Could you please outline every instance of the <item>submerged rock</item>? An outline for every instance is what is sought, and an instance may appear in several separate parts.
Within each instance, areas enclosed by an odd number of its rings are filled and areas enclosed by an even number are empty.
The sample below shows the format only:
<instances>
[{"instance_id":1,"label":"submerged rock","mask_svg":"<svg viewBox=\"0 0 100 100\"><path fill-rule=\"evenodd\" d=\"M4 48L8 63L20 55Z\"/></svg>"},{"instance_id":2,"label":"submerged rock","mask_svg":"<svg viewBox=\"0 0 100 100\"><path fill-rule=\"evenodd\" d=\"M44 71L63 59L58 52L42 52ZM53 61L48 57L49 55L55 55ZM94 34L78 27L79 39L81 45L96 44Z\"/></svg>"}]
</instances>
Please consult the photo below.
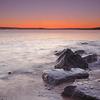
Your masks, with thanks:
<instances>
[{"instance_id":1,"label":"submerged rock","mask_svg":"<svg viewBox=\"0 0 100 100\"><path fill-rule=\"evenodd\" d=\"M13 73L12 72L8 72L9 75Z\"/></svg>"},{"instance_id":2,"label":"submerged rock","mask_svg":"<svg viewBox=\"0 0 100 100\"><path fill-rule=\"evenodd\" d=\"M70 49L67 49L63 50L63 51L59 57L58 58L56 62L55 68L59 68L58 69L62 68L66 70L68 70L72 68L79 67L77 68L87 69L88 68L88 64L79 54L73 53L74 52Z\"/></svg>"},{"instance_id":3,"label":"submerged rock","mask_svg":"<svg viewBox=\"0 0 100 100\"><path fill-rule=\"evenodd\" d=\"M87 45L89 43L87 42L82 42L81 44L83 45Z\"/></svg>"},{"instance_id":4,"label":"submerged rock","mask_svg":"<svg viewBox=\"0 0 100 100\"><path fill-rule=\"evenodd\" d=\"M96 54L92 54L84 57L82 58L88 63L92 63L96 61L97 61L97 55Z\"/></svg>"},{"instance_id":5,"label":"submerged rock","mask_svg":"<svg viewBox=\"0 0 100 100\"><path fill-rule=\"evenodd\" d=\"M83 84L81 81L79 85L78 83L75 85L67 86L62 93L62 96L66 97L70 97L75 99L76 100L100 100L100 83L98 82L92 81L94 82L90 81L92 82L85 82L87 83L83 82Z\"/></svg>"},{"instance_id":6,"label":"submerged rock","mask_svg":"<svg viewBox=\"0 0 100 100\"><path fill-rule=\"evenodd\" d=\"M78 68L73 68L69 71L66 71L62 69L57 69L49 70L45 70L42 75L43 80L47 83L51 85L56 85L60 84L64 82L75 81L75 79L84 79L89 77L89 75L85 70Z\"/></svg>"}]
</instances>

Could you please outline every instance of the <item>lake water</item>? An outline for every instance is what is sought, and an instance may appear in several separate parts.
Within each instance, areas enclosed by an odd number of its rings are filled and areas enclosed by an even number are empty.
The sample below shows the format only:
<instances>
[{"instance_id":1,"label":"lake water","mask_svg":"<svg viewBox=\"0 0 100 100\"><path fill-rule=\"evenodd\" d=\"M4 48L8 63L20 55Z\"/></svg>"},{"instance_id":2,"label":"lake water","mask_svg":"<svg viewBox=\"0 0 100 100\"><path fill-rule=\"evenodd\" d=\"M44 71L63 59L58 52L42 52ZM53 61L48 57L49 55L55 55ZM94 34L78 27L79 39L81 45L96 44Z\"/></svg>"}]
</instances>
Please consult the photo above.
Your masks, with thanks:
<instances>
[{"instance_id":1,"label":"lake water","mask_svg":"<svg viewBox=\"0 0 100 100\"><path fill-rule=\"evenodd\" d=\"M41 78L42 72L43 70L53 68L55 63L55 61L57 58L54 54L55 49L56 50L61 50L65 48L70 48L74 51L80 49L86 50L88 54L89 53L96 53L100 56L100 30L0 30L0 99L7 100L64 100L60 95L64 87L60 86L59 86L52 90L47 90ZM84 45L80 44L83 42L87 42L88 44L89 45ZM8 72L12 72L12 74L8 76Z\"/></svg>"},{"instance_id":2,"label":"lake water","mask_svg":"<svg viewBox=\"0 0 100 100\"><path fill-rule=\"evenodd\" d=\"M22 40L20 41L25 40L43 39L44 41L44 39L51 40L49 39L54 39L58 40L58 39L62 40L60 39L65 40L100 40L100 30L0 30L0 40L6 40L4 39L12 41L10 40Z\"/></svg>"}]
</instances>

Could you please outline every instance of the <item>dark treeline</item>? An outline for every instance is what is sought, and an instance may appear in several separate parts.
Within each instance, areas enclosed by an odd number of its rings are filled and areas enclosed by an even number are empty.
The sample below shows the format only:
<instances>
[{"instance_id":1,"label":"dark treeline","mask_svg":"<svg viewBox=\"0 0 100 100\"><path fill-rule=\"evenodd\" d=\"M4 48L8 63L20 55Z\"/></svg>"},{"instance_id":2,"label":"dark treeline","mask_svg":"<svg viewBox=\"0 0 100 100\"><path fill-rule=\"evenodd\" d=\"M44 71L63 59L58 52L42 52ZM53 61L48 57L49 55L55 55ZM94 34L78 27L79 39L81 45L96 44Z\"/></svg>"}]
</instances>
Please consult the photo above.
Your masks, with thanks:
<instances>
[{"instance_id":1,"label":"dark treeline","mask_svg":"<svg viewBox=\"0 0 100 100\"><path fill-rule=\"evenodd\" d=\"M29 29L34 30L100 30L100 27L88 28L29 28L17 27L0 27L0 29L20 29L24 30L22 29L27 30L31 30Z\"/></svg>"}]
</instances>

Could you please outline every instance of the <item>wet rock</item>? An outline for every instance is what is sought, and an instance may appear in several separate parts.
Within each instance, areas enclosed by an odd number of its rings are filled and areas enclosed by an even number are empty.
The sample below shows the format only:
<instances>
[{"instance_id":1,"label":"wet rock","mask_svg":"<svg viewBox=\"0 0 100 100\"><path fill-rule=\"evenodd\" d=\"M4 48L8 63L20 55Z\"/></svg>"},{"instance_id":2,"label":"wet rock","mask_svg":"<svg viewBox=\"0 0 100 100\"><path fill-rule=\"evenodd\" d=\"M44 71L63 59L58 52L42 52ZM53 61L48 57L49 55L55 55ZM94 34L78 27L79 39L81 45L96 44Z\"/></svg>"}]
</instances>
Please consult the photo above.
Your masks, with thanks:
<instances>
[{"instance_id":1,"label":"wet rock","mask_svg":"<svg viewBox=\"0 0 100 100\"><path fill-rule=\"evenodd\" d=\"M9 75L13 73L12 72L8 72Z\"/></svg>"},{"instance_id":2,"label":"wet rock","mask_svg":"<svg viewBox=\"0 0 100 100\"><path fill-rule=\"evenodd\" d=\"M66 49L59 51L55 51L55 53L53 53L57 56L59 56L66 50L68 49ZM85 50L78 50L73 53L75 53L81 55L86 53Z\"/></svg>"},{"instance_id":3,"label":"wet rock","mask_svg":"<svg viewBox=\"0 0 100 100\"><path fill-rule=\"evenodd\" d=\"M73 53L70 49L64 49L63 52L60 55L56 61L56 65L55 65L55 68L63 68L64 69L66 65L68 66L67 60L66 59L70 56L74 54ZM66 60L66 61L65 60ZM67 68L68 68L68 67Z\"/></svg>"},{"instance_id":4,"label":"wet rock","mask_svg":"<svg viewBox=\"0 0 100 100\"><path fill-rule=\"evenodd\" d=\"M56 62L55 68L59 68L58 69L62 68L66 70L70 70L72 68L79 67L77 68L87 69L88 68L88 64L79 54L73 53L74 52L70 49L67 49L63 50L63 52L61 54L58 58Z\"/></svg>"},{"instance_id":5,"label":"wet rock","mask_svg":"<svg viewBox=\"0 0 100 100\"><path fill-rule=\"evenodd\" d=\"M62 96L67 97L72 97L72 96L75 92L76 86L68 86L65 88L64 89L63 93L62 91Z\"/></svg>"},{"instance_id":6,"label":"wet rock","mask_svg":"<svg viewBox=\"0 0 100 100\"><path fill-rule=\"evenodd\" d=\"M88 63L92 63L97 61L97 55L96 54L92 54L84 57L82 58Z\"/></svg>"},{"instance_id":7,"label":"wet rock","mask_svg":"<svg viewBox=\"0 0 100 100\"><path fill-rule=\"evenodd\" d=\"M74 54L72 50L70 49L64 49L60 55L57 60L59 62L61 58L63 58L64 55L68 56L67 57Z\"/></svg>"},{"instance_id":8,"label":"wet rock","mask_svg":"<svg viewBox=\"0 0 100 100\"><path fill-rule=\"evenodd\" d=\"M66 49L60 51L56 51L53 53L57 56L58 56L62 53L64 53L62 52Z\"/></svg>"},{"instance_id":9,"label":"wet rock","mask_svg":"<svg viewBox=\"0 0 100 100\"><path fill-rule=\"evenodd\" d=\"M76 100L100 100L100 84L96 82L92 82L92 81L89 83L82 83L81 81L81 84L71 85L66 87L62 93L62 96L66 97L70 97L75 99Z\"/></svg>"},{"instance_id":10,"label":"wet rock","mask_svg":"<svg viewBox=\"0 0 100 100\"><path fill-rule=\"evenodd\" d=\"M83 45L87 45L89 43L85 42L80 43Z\"/></svg>"},{"instance_id":11,"label":"wet rock","mask_svg":"<svg viewBox=\"0 0 100 100\"><path fill-rule=\"evenodd\" d=\"M87 53L83 50L79 50L75 51L75 53L81 55Z\"/></svg>"},{"instance_id":12,"label":"wet rock","mask_svg":"<svg viewBox=\"0 0 100 100\"><path fill-rule=\"evenodd\" d=\"M42 75L42 79L45 80L43 81L51 85L58 85L64 82L71 82L72 80L72 82L76 80L74 79L85 79L89 77L89 75L85 70L78 68L73 68L69 71L66 71L62 69L57 69L49 70L45 70Z\"/></svg>"}]
</instances>

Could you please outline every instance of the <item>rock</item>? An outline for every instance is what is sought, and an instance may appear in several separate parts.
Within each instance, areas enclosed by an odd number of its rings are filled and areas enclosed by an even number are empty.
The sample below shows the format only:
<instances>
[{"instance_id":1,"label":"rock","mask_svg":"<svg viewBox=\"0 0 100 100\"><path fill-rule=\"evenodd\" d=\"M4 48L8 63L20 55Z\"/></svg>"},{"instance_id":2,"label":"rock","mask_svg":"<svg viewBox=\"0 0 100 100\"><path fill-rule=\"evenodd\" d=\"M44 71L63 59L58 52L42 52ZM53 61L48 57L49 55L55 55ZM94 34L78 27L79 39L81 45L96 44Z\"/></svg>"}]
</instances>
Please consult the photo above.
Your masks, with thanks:
<instances>
[{"instance_id":1,"label":"rock","mask_svg":"<svg viewBox=\"0 0 100 100\"><path fill-rule=\"evenodd\" d=\"M80 43L83 45L87 45L89 43L85 42Z\"/></svg>"},{"instance_id":2,"label":"rock","mask_svg":"<svg viewBox=\"0 0 100 100\"><path fill-rule=\"evenodd\" d=\"M92 81L90 82L86 82L88 83L82 82L84 83L80 82L80 84L72 85L66 87L62 93L62 96L66 97L70 97L75 99L76 100L100 100L100 85L98 81L98 83L94 81L95 82Z\"/></svg>"},{"instance_id":3,"label":"rock","mask_svg":"<svg viewBox=\"0 0 100 100\"><path fill-rule=\"evenodd\" d=\"M96 61L97 61L97 55L96 54L92 54L84 57L82 58L88 63L92 63Z\"/></svg>"},{"instance_id":4,"label":"rock","mask_svg":"<svg viewBox=\"0 0 100 100\"><path fill-rule=\"evenodd\" d=\"M85 70L78 68L73 68L69 71L66 71L62 69L57 69L49 70L45 70L42 75L42 79L45 80L43 81L51 85L58 85L64 82L75 81L75 79L85 79L89 77L89 75Z\"/></svg>"},{"instance_id":5,"label":"rock","mask_svg":"<svg viewBox=\"0 0 100 100\"><path fill-rule=\"evenodd\" d=\"M60 55L57 60L59 62L61 58L63 58L64 55L69 56L74 54L72 50L70 49L64 49Z\"/></svg>"},{"instance_id":6,"label":"rock","mask_svg":"<svg viewBox=\"0 0 100 100\"><path fill-rule=\"evenodd\" d=\"M62 68L66 70L70 70L72 68L79 67L77 68L87 69L88 68L88 64L79 54L73 53L74 52L69 49L66 49L64 50L63 51L59 57L58 58L56 62L55 68L59 68L58 69Z\"/></svg>"},{"instance_id":7,"label":"rock","mask_svg":"<svg viewBox=\"0 0 100 100\"><path fill-rule=\"evenodd\" d=\"M83 50L79 50L75 51L75 53L81 55L87 53Z\"/></svg>"},{"instance_id":8,"label":"rock","mask_svg":"<svg viewBox=\"0 0 100 100\"><path fill-rule=\"evenodd\" d=\"M68 86L65 88L64 89L63 93L62 91L62 96L65 97L72 97L72 96L75 92L75 90L77 86Z\"/></svg>"},{"instance_id":9,"label":"rock","mask_svg":"<svg viewBox=\"0 0 100 100\"><path fill-rule=\"evenodd\" d=\"M55 53L53 53L57 56L59 56L65 49L61 51L55 51Z\"/></svg>"},{"instance_id":10,"label":"rock","mask_svg":"<svg viewBox=\"0 0 100 100\"><path fill-rule=\"evenodd\" d=\"M75 53L81 55L87 53L83 50L78 50L73 53ZM57 56L61 56L59 55L61 54L66 50L68 49L65 49L60 51L55 51L55 55ZM70 49L69 48L69 50L70 50Z\"/></svg>"},{"instance_id":11,"label":"rock","mask_svg":"<svg viewBox=\"0 0 100 100\"><path fill-rule=\"evenodd\" d=\"M8 72L9 75L13 73L12 72Z\"/></svg>"}]
</instances>

